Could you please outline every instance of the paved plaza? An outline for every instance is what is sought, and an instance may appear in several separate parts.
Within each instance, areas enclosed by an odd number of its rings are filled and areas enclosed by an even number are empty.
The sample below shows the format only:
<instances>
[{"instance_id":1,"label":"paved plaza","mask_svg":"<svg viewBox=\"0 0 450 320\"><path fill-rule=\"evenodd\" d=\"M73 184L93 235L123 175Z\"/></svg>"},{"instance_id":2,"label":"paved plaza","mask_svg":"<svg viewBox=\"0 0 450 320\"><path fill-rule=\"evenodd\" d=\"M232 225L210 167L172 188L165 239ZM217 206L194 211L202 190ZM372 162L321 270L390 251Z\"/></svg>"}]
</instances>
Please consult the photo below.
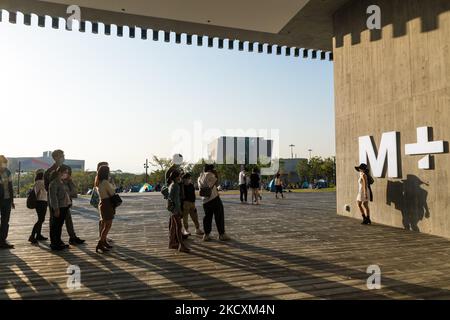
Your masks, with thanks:
<instances>
[{"instance_id":1,"label":"paved plaza","mask_svg":"<svg viewBox=\"0 0 450 320\"><path fill-rule=\"evenodd\" d=\"M288 195L287 199L275 201L273 194L265 194L261 206L241 205L237 195L223 195L226 214L226 229L233 240L225 243L217 241L205 243L197 236L190 237L191 255L168 250L168 214L165 210L165 204L160 194L146 194L124 195L124 204L118 211L111 234L114 246L111 252L103 255L95 253L98 228L98 213L90 206L87 198L77 199L72 212L78 235L87 240L87 244L58 253L52 253L45 242L36 247L26 242L36 218L34 211L26 209L24 200L17 200L17 210L13 211L9 240L17 248L0 251L0 299L391 299L450 299L450 242L442 238L379 225L363 226L356 220L336 215L335 193L300 193ZM381 290L368 290L366 281L369 276L366 272L369 265L378 265L381 269ZM67 269L70 265L79 266L81 273L81 288L74 289L67 285ZM48 236L48 218L44 227L44 234ZM203 210L198 200L199 215L203 218ZM63 239L69 240L64 230ZM214 225L213 236L217 237Z\"/></svg>"}]
</instances>

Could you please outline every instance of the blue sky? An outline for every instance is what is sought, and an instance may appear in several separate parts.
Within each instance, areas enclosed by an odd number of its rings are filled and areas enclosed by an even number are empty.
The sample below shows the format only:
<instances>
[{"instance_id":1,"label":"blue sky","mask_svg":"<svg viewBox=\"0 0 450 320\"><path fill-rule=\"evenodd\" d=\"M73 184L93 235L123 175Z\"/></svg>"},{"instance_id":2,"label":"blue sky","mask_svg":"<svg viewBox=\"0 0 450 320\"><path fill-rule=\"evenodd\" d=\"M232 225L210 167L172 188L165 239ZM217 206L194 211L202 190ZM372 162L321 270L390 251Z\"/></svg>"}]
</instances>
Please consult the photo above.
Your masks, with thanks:
<instances>
[{"instance_id":1,"label":"blue sky","mask_svg":"<svg viewBox=\"0 0 450 320\"><path fill-rule=\"evenodd\" d=\"M67 158L86 159L86 168L92 169L98 161L109 161L113 169L142 173L144 160L154 155L169 157L180 143L175 132L193 133L194 121L200 121L204 130L213 128L224 132L228 129L280 129L280 154L284 157L290 156L289 144L296 144L294 152L298 157L307 157L309 148L313 148L313 155L330 156L335 155L334 134L333 67L332 62L245 52L233 50L203 47L181 45L159 41L111 37L37 27L33 16L33 26L13 25L4 21L0 23L0 104L2 113L8 120L2 119L2 132L9 131L8 138L0 141L0 153L9 156L38 156L44 151L59 148L65 150Z\"/></svg>"}]
</instances>

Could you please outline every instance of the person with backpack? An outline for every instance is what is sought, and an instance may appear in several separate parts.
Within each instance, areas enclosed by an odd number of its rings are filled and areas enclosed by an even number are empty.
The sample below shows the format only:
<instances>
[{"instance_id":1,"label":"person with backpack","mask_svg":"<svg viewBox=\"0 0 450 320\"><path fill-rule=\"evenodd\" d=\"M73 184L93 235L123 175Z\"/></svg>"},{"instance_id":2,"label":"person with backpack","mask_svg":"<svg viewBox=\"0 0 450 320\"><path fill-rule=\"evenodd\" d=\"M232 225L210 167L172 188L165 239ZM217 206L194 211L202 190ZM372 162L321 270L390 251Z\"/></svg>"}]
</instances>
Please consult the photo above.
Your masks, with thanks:
<instances>
[{"instance_id":1,"label":"person with backpack","mask_svg":"<svg viewBox=\"0 0 450 320\"><path fill-rule=\"evenodd\" d=\"M371 177L370 172L366 164L360 164L360 166L356 167L355 166L355 170L359 172L358 186L357 203L358 206L363 218L362 225L371 225L369 201L373 201L373 195L372 191L371 186L374 182L373 178Z\"/></svg>"},{"instance_id":2,"label":"person with backpack","mask_svg":"<svg viewBox=\"0 0 450 320\"><path fill-rule=\"evenodd\" d=\"M169 183L167 205L167 210L171 213L169 221L169 249L175 249L181 252L189 253L190 249L185 245L182 230L182 224L181 222L183 214L181 204L181 192L180 187L181 179L181 175L180 171L175 169L171 171L170 175L168 176L167 183Z\"/></svg>"},{"instance_id":3,"label":"person with backpack","mask_svg":"<svg viewBox=\"0 0 450 320\"><path fill-rule=\"evenodd\" d=\"M13 178L11 173L8 169L8 161L6 157L0 154L0 217L0 249L12 249L15 247L7 241L9 230L9 225L11 210L15 208L14 199L13 182Z\"/></svg>"},{"instance_id":4,"label":"person with backpack","mask_svg":"<svg viewBox=\"0 0 450 320\"><path fill-rule=\"evenodd\" d=\"M218 175L214 168L214 165L210 164L205 164L204 171L198 179L198 183L200 190L200 194L203 198L203 207L205 212L205 216L203 220L204 232L203 241L210 241L211 239L210 235L212 228L212 220L214 215L220 241L227 241L231 239L226 235L225 230L224 207L218 192L217 186L219 186Z\"/></svg>"},{"instance_id":5,"label":"person with backpack","mask_svg":"<svg viewBox=\"0 0 450 320\"><path fill-rule=\"evenodd\" d=\"M44 172L43 168L36 171L35 182L32 190L29 196L33 197L35 201L31 201L32 203L27 205L30 209L34 208L37 214L38 220L33 227L32 232L28 240L31 244L36 244L40 241L45 241L49 239L45 237L41 234L42 226L45 221L47 211L48 203L48 194L45 188L44 179ZM34 192L34 196L30 195Z\"/></svg>"},{"instance_id":6,"label":"person with backpack","mask_svg":"<svg viewBox=\"0 0 450 320\"><path fill-rule=\"evenodd\" d=\"M182 176L182 185L183 190L182 194L185 196L182 200L183 224L183 235L186 236L192 235L189 231L189 227L188 220L189 216L190 216L195 226L195 234L203 236L204 232L200 228L197 210L195 204L196 199L195 188L192 182L191 175L190 173L187 173Z\"/></svg>"}]
</instances>

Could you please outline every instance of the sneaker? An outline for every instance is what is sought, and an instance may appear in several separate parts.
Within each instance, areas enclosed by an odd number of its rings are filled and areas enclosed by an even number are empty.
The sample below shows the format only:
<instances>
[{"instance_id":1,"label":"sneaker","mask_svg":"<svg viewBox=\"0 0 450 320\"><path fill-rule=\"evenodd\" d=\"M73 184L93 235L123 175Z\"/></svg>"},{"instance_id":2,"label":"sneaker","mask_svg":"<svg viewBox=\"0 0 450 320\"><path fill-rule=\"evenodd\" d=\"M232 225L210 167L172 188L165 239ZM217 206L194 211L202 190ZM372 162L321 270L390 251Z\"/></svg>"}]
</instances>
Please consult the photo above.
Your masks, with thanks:
<instances>
[{"instance_id":1,"label":"sneaker","mask_svg":"<svg viewBox=\"0 0 450 320\"><path fill-rule=\"evenodd\" d=\"M183 230L182 233L184 236L189 236L192 234L187 230Z\"/></svg>"},{"instance_id":2,"label":"sneaker","mask_svg":"<svg viewBox=\"0 0 450 320\"><path fill-rule=\"evenodd\" d=\"M46 241L49 239L41 235L37 235L39 236L36 236L36 240L39 241Z\"/></svg>"},{"instance_id":3,"label":"sneaker","mask_svg":"<svg viewBox=\"0 0 450 320\"><path fill-rule=\"evenodd\" d=\"M219 240L222 241L228 241L232 239L230 238L225 234L223 234L219 236Z\"/></svg>"},{"instance_id":4,"label":"sneaker","mask_svg":"<svg viewBox=\"0 0 450 320\"><path fill-rule=\"evenodd\" d=\"M195 231L196 235L204 235L204 232L200 229L196 229L196 233Z\"/></svg>"},{"instance_id":5,"label":"sneaker","mask_svg":"<svg viewBox=\"0 0 450 320\"><path fill-rule=\"evenodd\" d=\"M209 234L204 234L203 239L203 241L207 242L212 240Z\"/></svg>"},{"instance_id":6,"label":"sneaker","mask_svg":"<svg viewBox=\"0 0 450 320\"><path fill-rule=\"evenodd\" d=\"M73 238L70 238L69 240L69 244L72 245L79 245L85 243L85 240L81 239L77 237Z\"/></svg>"},{"instance_id":7,"label":"sneaker","mask_svg":"<svg viewBox=\"0 0 450 320\"><path fill-rule=\"evenodd\" d=\"M367 225L368 224L367 217L365 216L363 216L363 220L361 224L363 225Z\"/></svg>"},{"instance_id":8,"label":"sneaker","mask_svg":"<svg viewBox=\"0 0 450 320\"><path fill-rule=\"evenodd\" d=\"M6 241L2 241L1 243L0 241L0 249L14 249L14 245L11 244Z\"/></svg>"},{"instance_id":9,"label":"sneaker","mask_svg":"<svg viewBox=\"0 0 450 320\"><path fill-rule=\"evenodd\" d=\"M38 240L32 235L31 234L28 240L29 242L33 244L37 244L38 242Z\"/></svg>"},{"instance_id":10,"label":"sneaker","mask_svg":"<svg viewBox=\"0 0 450 320\"><path fill-rule=\"evenodd\" d=\"M370 225L371 225L371 220L369 216L367 219L367 223L365 224Z\"/></svg>"}]
</instances>

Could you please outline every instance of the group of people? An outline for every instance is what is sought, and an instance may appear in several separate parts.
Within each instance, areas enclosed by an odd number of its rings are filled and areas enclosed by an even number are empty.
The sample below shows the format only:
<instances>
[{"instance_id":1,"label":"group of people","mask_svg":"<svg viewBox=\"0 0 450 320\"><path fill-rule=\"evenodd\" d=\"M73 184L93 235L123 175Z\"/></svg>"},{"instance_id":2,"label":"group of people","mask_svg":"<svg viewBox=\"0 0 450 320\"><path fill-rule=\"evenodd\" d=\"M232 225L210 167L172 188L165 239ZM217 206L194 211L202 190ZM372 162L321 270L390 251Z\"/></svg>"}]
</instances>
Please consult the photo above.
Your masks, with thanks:
<instances>
[{"instance_id":1,"label":"group of people","mask_svg":"<svg viewBox=\"0 0 450 320\"><path fill-rule=\"evenodd\" d=\"M248 176L246 167L242 165L239 175L239 180L240 200L242 204L248 204L248 190L250 187L252 199L252 204L260 205L259 201L262 200L261 189L261 180L259 170L256 168L253 169L251 174ZM274 178L275 188L275 196L278 200L278 194L280 194L282 198L284 198L283 191L283 182L281 178L281 174L277 173Z\"/></svg>"},{"instance_id":2,"label":"group of people","mask_svg":"<svg viewBox=\"0 0 450 320\"><path fill-rule=\"evenodd\" d=\"M50 249L56 251L64 250L70 246L62 240L62 229L65 223L69 239L69 245L79 245L86 242L77 236L72 219L71 210L73 199L77 197L77 189L72 180L72 169L64 164L65 156L63 150L55 150L52 154L54 164L45 171L41 169L36 171L33 189L35 200L34 206L37 216L37 220L32 229L28 241L33 244L49 240L42 233L42 228L49 210L50 214L49 225ZM115 213L115 209L111 204L111 198L115 193L115 189L109 181L110 179L108 163L102 161L98 165L94 188L94 192L98 197L98 209L100 214L99 231L99 241L96 248L96 252L104 252L112 248L108 241L107 236L111 228ZM8 161L6 157L0 155L0 203L1 207L0 248L11 249L15 247L7 241L11 209L15 209L13 192L12 175L8 168Z\"/></svg>"},{"instance_id":3,"label":"group of people","mask_svg":"<svg viewBox=\"0 0 450 320\"><path fill-rule=\"evenodd\" d=\"M190 216L195 225L197 235L203 235L203 241L211 241L212 221L214 217L219 235L219 241L226 241L230 239L225 232L225 224L224 207L217 188L219 184L219 178L217 172L212 164L206 164L203 172L198 179L198 183L201 195L203 199L203 207L205 214L203 221L204 232L200 229L197 211L195 205L196 198L194 185L192 181L192 175L184 172L179 166L173 165L166 173L166 182L168 186L167 193L167 209L171 213L169 221L169 248L178 250L182 252L191 252L185 241L190 234L188 230L188 217Z\"/></svg>"},{"instance_id":4,"label":"group of people","mask_svg":"<svg viewBox=\"0 0 450 320\"><path fill-rule=\"evenodd\" d=\"M190 236L188 219L191 218L195 226L195 234L202 236L204 241L211 241L212 221L214 217L219 236L219 240L226 241L230 239L225 232L225 222L224 207L218 191L219 181L219 175L212 164L206 164L197 182L203 202L204 215L202 232L196 207L196 193L191 174L183 172L180 166L174 164L166 173L166 182L167 188L163 188L162 193L166 196L170 214L169 225L169 248L178 250L182 252L191 252L185 241ZM42 228L48 208L50 212L50 246L52 250L63 250L70 247L62 241L62 229L65 223L69 239L69 245L79 245L86 242L77 236L72 219L71 210L73 198L77 197L76 187L72 180L72 171L70 167L64 164L65 158L63 150L55 150L52 154L55 163L47 170L37 170L35 177L34 191L36 198L35 208L37 215L37 221L34 225L28 240L33 244L49 239L42 234ZM99 210L99 240L96 247L96 252L107 252L112 248L111 241L108 237L116 211L117 205L113 200L116 195L115 187L111 182L109 163L100 161L97 168L91 204ZM7 240L11 210L15 209L13 185L13 177L8 168L8 159L0 154L0 248L14 248ZM366 163L354 168L359 172L357 204L363 218L362 224L371 225L369 201L374 201L371 186L374 182ZM240 196L241 203L247 203L247 191L249 186L252 193L252 204L258 204L262 198L260 192L260 176L257 168L248 176L244 166L239 174ZM278 172L274 179L276 195L281 194L284 198L282 177Z\"/></svg>"}]
</instances>

